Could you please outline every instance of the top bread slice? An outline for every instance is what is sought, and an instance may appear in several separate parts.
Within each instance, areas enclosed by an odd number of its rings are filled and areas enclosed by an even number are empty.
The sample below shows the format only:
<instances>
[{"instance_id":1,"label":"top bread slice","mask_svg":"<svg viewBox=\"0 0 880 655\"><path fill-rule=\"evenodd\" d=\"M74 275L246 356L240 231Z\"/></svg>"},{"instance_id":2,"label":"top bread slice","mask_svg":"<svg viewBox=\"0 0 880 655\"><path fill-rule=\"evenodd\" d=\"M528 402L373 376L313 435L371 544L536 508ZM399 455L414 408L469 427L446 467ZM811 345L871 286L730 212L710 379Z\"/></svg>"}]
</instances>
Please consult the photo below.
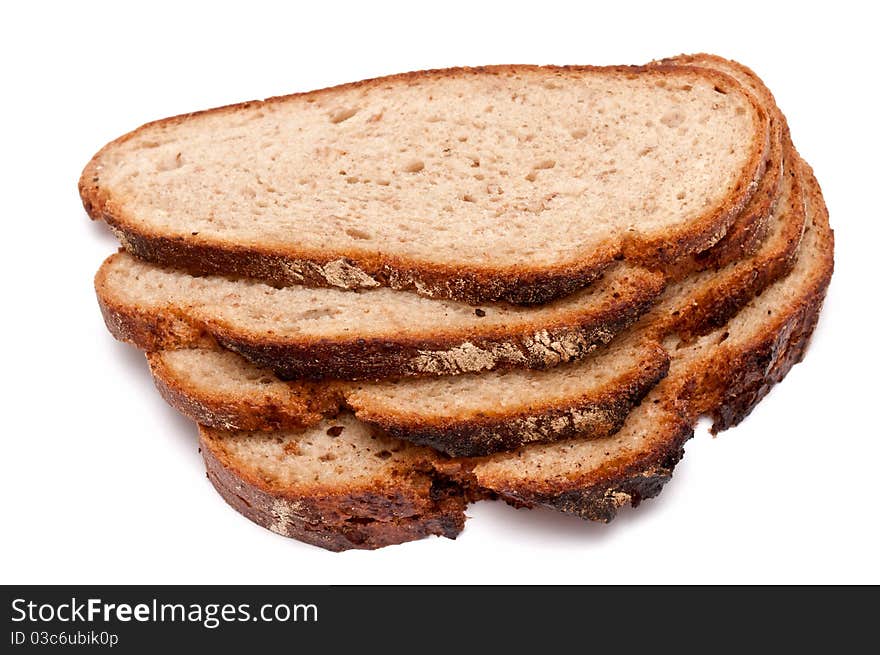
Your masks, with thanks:
<instances>
[{"instance_id":1,"label":"top bread slice","mask_svg":"<svg viewBox=\"0 0 880 655\"><path fill-rule=\"evenodd\" d=\"M764 170L770 143L769 116L759 99L731 76L707 67L655 66L642 67L562 67L505 66L410 73L180 116L148 124L110 143L85 167L79 189L88 215L107 221L128 250L147 260L196 272L242 275L281 285L306 283L351 289L385 286L474 303L501 300L524 304L544 302L588 285L619 257L649 265L668 264L687 254L705 250L721 239L755 192Z\"/></svg>"},{"instance_id":2,"label":"top bread slice","mask_svg":"<svg viewBox=\"0 0 880 655\"><path fill-rule=\"evenodd\" d=\"M804 354L819 313L833 269L833 238L819 187L806 166L808 224L800 255L789 276L774 283L722 328L691 341L680 341L672 334L668 346L675 352L670 373L634 411L618 434L599 440L574 439L556 444L536 444L483 458L447 459L428 449L397 441L345 415L305 431L236 432L200 427L200 442L209 478L226 501L252 520L276 532L329 549L375 548L431 534L453 537L463 528L465 502L495 493L515 504L543 505L588 519L609 521L621 507L656 495L670 478L698 415L713 415L718 430L739 422Z\"/></svg>"}]
</instances>

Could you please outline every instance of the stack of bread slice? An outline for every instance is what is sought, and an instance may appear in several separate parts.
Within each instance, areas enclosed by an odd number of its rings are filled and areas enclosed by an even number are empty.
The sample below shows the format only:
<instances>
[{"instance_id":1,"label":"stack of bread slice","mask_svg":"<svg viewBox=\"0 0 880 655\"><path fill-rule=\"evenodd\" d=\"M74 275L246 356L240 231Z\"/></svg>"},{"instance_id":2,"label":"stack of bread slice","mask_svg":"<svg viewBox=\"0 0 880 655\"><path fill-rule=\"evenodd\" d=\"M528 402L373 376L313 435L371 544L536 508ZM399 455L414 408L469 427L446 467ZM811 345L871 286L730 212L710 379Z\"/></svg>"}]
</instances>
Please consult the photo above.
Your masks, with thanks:
<instances>
[{"instance_id":1,"label":"stack of bread slice","mask_svg":"<svg viewBox=\"0 0 880 655\"><path fill-rule=\"evenodd\" d=\"M242 514L273 531L332 550L375 548L432 535L455 537L463 528L467 503L493 498L528 507L541 505L601 522L661 491L701 415L711 416L716 431L735 425L801 359L816 322L833 269L833 237L819 185L792 144L786 123L771 93L750 69L710 54L659 60L643 67L495 67L411 73L151 122L105 146L87 165L79 185L88 215L106 221L124 248L103 263L95 279L99 303L111 334L145 351L159 391L170 404L197 422L208 477L225 500Z\"/></svg>"}]
</instances>

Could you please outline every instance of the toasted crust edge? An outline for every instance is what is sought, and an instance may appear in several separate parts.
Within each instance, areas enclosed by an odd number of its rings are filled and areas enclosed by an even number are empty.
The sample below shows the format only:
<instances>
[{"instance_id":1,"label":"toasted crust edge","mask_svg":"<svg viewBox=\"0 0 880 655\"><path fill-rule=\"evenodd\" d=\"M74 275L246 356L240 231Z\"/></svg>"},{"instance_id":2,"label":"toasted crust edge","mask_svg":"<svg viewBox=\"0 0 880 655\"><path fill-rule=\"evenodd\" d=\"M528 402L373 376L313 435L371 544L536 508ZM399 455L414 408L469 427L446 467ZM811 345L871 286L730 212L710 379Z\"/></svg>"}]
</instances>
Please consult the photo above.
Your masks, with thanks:
<instances>
[{"instance_id":1,"label":"toasted crust edge","mask_svg":"<svg viewBox=\"0 0 880 655\"><path fill-rule=\"evenodd\" d=\"M641 502L659 495L666 483L672 479L674 468L684 455L684 444L692 437L694 432L691 426L683 422L672 428L668 438L663 447L649 453L623 467L594 484L568 487L557 491L544 491L517 489L498 491L499 496L512 504L529 507L542 506L567 514L571 514L583 519L607 523L613 520L622 506L638 507Z\"/></svg>"},{"instance_id":2,"label":"toasted crust edge","mask_svg":"<svg viewBox=\"0 0 880 655\"><path fill-rule=\"evenodd\" d=\"M685 254L705 250L720 240L752 197L763 174L769 147L769 116L754 95L728 75L707 68L680 66L653 65L605 67L499 66L411 72L292 95L241 103L154 121L116 139L102 148L84 168L78 186L84 209L92 219L106 221L126 249L143 259L201 274L233 274L261 279L280 285L296 283L347 288L361 288L382 285L475 304L493 301L505 301L517 304L543 303L591 284L618 255L653 263L669 263ZM601 246L594 251L535 271L517 267L475 267L449 266L377 255L351 257L347 254L243 247L217 240L214 244L190 237L170 238L145 229L115 209L112 195L100 185L100 161L105 152L151 126L179 122L206 113L229 113L261 103L272 103L315 94L334 92L348 88L441 75L496 74L514 70L598 72L615 74L665 76L698 74L721 85L737 87L749 101L754 113L756 136L754 147L729 199L674 235L654 235L641 240ZM327 273L326 264L343 265L349 273L341 280Z\"/></svg>"}]
</instances>

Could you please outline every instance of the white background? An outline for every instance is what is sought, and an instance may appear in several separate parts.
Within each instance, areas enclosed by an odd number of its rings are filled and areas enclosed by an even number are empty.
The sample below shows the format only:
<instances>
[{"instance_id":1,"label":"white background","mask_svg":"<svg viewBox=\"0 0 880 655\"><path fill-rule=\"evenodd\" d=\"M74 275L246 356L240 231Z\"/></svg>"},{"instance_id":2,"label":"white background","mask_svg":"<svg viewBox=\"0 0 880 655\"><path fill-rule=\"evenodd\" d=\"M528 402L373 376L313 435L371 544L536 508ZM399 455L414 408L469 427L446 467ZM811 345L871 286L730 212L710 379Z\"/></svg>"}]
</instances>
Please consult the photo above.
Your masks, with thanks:
<instances>
[{"instance_id":1,"label":"white background","mask_svg":"<svg viewBox=\"0 0 880 655\"><path fill-rule=\"evenodd\" d=\"M880 458L877 336L878 241L877 17L865 14L866 3L688 3L456 3L334 2L190 6L180 3L69 3L1 10L3 230L2 234L3 328L0 583L153 583L880 582L877 496ZM92 275L117 244L101 225L88 222L75 188L82 167L102 144L148 120L192 110L413 69L494 63L621 64L698 50L719 53L752 66L774 91L802 154L812 163L824 188L837 238L837 272L809 355L740 427L713 439L701 428L663 495L605 527L545 511L516 510L496 502L471 507L466 529L456 541L434 538L372 552L329 553L270 533L246 521L223 503L205 479L192 425L166 406L154 390L141 353L112 339L103 326L92 290Z\"/></svg>"}]
</instances>

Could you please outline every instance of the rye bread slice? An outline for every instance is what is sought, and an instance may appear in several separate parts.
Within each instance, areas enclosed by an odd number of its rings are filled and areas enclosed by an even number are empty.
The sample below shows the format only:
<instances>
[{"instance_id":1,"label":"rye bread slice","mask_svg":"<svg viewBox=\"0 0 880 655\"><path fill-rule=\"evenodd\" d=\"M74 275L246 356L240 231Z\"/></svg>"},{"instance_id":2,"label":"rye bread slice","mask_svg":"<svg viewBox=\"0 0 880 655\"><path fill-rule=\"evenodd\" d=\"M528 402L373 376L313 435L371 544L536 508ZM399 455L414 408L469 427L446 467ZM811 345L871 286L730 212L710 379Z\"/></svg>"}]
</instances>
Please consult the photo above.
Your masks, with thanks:
<instances>
[{"instance_id":1,"label":"rye bread slice","mask_svg":"<svg viewBox=\"0 0 880 655\"><path fill-rule=\"evenodd\" d=\"M248 276L277 284L329 285L349 289L385 286L474 303L502 300L520 304L542 303L589 285L619 257L658 266L706 249L719 241L755 192L764 170L770 143L769 115L760 101L733 77L707 67L655 66L642 67L564 67L502 66L409 73L262 101L249 102L149 123L105 146L84 169L78 188L89 216L106 221L128 250L147 260L200 273Z\"/></svg>"},{"instance_id":2,"label":"rye bread slice","mask_svg":"<svg viewBox=\"0 0 880 655\"><path fill-rule=\"evenodd\" d=\"M273 531L329 550L372 549L435 535L454 538L463 530L468 494L456 481L436 473L437 454L430 450L391 439L348 415L341 415L303 432L243 433L200 427L200 449L205 461L208 478L226 502L249 519Z\"/></svg>"},{"instance_id":3,"label":"rye bread slice","mask_svg":"<svg viewBox=\"0 0 880 655\"><path fill-rule=\"evenodd\" d=\"M346 408L364 422L379 426L390 436L433 447L452 456L472 456L507 450L534 441L551 441L578 435L600 438L618 430L631 409L667 373L669 356L657 342L640 335L613 343L578 362L545 371L515 370L454 377L411 379L360 383L281 381L271 373L224 349L208 347L146 353L158 389L168 403L200 424L226 429L247 430L270 430L307 427Z\"/></svg>"},{"instance_id":4,"label":"rye bread slice","mask_svg":"<svg viewBox=\"0 0 880 655\"><path fill-rule=\"evenodd\" d=\"M281 381L270 372L217 347L157 351L147 355L157 385L168 402L200 424L228 429L265 430L306 427L346 406L361 420L380 426L391 436L426 445L455 456L475 456L512 448L534 441L553 441L574 436L600 438L618 430L632 407L667 373L669 356L658 342L672 332L690 333L712 329L771 282L785 274L793 263L805 220L801 181L792 168L787 174L769 233L757 254L722 269L703 273L671 285L648 315L625 334L581 360L542 371L521 370L449 377L344 384L336 382ZM117 324L139 308L116 305ZM149 333L163 339L163 327L158 320Z\"/></svg>"},{"instance_id":5,"label":"rye bread slice","mask_svg":"<svg viewBox=\"0 0 880 655\"><path fill-rule=\"evenodd\" d=\"M434 533L454 538L464 523L464 502L493 492L515 504L543 505L588 519L610 521L621 506L655 496L670 478L698 415L707 414L715 418L715 429L723 429L740 421L804 354L819 313L833 269L833 238L820 189L807 167L808 224L799 259L788 277L773 284L722 328L697 339L677 344L670 375L630 414L622 431L606 439L529 445L514 452L473 459L446 459L430 450L389 439L344 415L337 418L338 425L326 424L303 432L243 433L200 427L201 445L210 480L231 505L253 521L276 532L331 549L374 548ZM336 464L337 441L346 435L338 453L363 452L366 459ZM412 475L418 483L397 487L391 482ZM390 463L391 469L377 468L376 460Z\"/></svg>"},{"instance_id":6,"label":"rye bread slice","mask_svg":"<svg viewBox=\"0 0 880 655\"><path fill-rule=\"evenodd\" d=\"M276 288L258 281L217 276L197 276L151 264L122 251L106 259L95 277L96 292L108 328L117 338L149 351L186 347L203 342L207 334L220 344L284 378L382 379L396 377L450 375L510 368L544 368L579 359L621 332L652 306L665 285L664 275L623 263L614 264L597 283L570 296L539 307L521 307L500 302L475 307L454 301L428 299L412 293L383 288L357 292L299 286Z\"/></svg>"}]
</instances>

